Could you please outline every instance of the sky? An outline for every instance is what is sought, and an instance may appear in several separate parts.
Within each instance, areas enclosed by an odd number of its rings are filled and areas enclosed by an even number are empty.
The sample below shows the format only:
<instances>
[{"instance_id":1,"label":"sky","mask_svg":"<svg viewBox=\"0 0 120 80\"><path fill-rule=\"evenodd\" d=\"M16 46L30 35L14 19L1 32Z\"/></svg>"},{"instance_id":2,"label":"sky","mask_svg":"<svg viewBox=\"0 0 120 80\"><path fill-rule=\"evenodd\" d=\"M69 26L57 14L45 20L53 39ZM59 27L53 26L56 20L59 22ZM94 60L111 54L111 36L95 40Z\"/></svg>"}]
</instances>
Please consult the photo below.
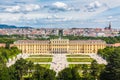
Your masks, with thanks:
<instances>
[{"instance_id":1,"label":"sky","mask_svg":"<svg viewBox=\"0 0 120 80\"><path fill-rule=\"evenodd\" d=\"M92 28L101 28L108 27L109 22L111 22L113 28L120 28L120 0L0 0L0 24L4 24L20 26L30 26L36 28Z\"/></svg>"}]
</instances>

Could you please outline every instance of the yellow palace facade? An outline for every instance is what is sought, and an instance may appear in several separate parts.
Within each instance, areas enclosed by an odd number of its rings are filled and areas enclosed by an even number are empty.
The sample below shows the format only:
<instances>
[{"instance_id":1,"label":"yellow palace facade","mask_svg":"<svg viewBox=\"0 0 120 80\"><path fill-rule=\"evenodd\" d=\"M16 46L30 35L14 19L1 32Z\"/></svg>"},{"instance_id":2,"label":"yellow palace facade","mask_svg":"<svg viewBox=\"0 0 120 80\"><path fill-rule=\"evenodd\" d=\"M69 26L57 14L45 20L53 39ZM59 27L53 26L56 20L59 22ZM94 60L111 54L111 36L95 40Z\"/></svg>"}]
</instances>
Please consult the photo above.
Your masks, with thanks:
<instances>
[{"instance_id":1,"label":"yellow palace facade","mask_svg":"<svg viewBox=\"0 0 120 80\"><path fill-rule=\"evenodd\" d=\"M21 53L34 54L40 54L53 53L57 53L55 54L60 53L72 53L70 54L79 53L97 53L98 49L102 49L106 47L106 42L101 40L77 40L61 39L52 39L50 40L19 40L15 42L14 41L14 46L16 46L23 52Z\"/></svg>"}]
</instances>

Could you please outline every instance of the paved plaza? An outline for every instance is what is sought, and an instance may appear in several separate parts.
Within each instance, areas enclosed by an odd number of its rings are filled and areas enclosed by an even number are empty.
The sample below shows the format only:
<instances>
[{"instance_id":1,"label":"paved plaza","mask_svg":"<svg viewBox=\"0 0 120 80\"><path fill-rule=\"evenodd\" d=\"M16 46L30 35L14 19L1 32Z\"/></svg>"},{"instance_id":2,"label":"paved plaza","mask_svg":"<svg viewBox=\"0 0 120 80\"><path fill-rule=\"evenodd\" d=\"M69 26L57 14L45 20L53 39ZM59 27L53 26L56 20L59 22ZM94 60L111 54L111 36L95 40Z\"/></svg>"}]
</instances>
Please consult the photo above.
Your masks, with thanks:
<instances>
[{"instance_id":1,"label":"paved plaza","mask_svg":"<svg viewBox=\"0 0 120 80\"><path fill-rule=\"evenodd\" d=\"M57 72L55 73L57 73L67 67L68 67L68 63L66 57L66 55L64 54L54 54L53 57L53 61L52 61L50 69L54 69L53 70Z\"/></svg>"}]
</instances>

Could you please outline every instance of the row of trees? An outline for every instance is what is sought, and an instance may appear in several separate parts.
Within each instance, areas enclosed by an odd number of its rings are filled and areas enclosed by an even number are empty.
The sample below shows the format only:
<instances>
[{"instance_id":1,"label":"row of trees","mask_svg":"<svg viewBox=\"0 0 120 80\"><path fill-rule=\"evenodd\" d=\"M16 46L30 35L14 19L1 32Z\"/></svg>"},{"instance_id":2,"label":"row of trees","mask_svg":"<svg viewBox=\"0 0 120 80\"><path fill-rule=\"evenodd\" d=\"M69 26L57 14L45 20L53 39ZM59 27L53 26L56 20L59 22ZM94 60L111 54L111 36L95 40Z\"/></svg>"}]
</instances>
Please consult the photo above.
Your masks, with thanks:
<instances>
[{"instance_id":1,"label":"row of trees","mask_svg":"<svg viewBox=\"0 0 120 80\"><path fill-rule=\"evenodd\" d=\"M109 44L118 43L120 42L120 36L110 37L96 37L82 36L78 36L70 35L68 36L62 36L63 39L78 40L96 40L100 39L105 41ZM27 35L8 35L10 36L6 35L0 35L0 43L12 43L17 40L24 39L32 39L34 38L27 37L29 36ZM59 38L59 36L53 35L49 35L48 37L44 37L40 36L42 37L35 35L35 37L36 38L33 39L39 40L46 40ZM13 40L13 38L14 38L14 39Z\"/></svg>"},{"instance_id":2,"label":"row of trees","mask_svg":"<svg viewBox=\"0 0 120 80\"><path fill-rule=\"evenodd\" d=\"M111 44L120 42L120 36L110 37L94 37L80 36L75 36L71 35L69 36L63 36L63 38L66 38L72 40L90 40L88 39L93 40L95 40L100 39L106 41L106 43Z\"/></svg>"},{"instance_id":3,"label":"row of trees","mask_svg":"<svg viewBox=\"0 0 120 80\"><path fill-rule=\"evenodd\" d=\"M14 39L8 38L10 39L6 38L0 38L0 43L9 43L9 44L14 42L16 40Z\"/></svg>"},{"instance_id":4,"label":"row of trees","mask_svg":"<svg viewBox=\"0 0 120 80\"><path fill-rule=\"evenodd\" d=\"M71 35L67 36L62 36L63 39L76 40L98 40L98 39L106 41L106 43L110 44L119 43L120 41L120 36L110 37L96 37L82 36L78 36ZM54 39L58 39L59 37L60 36L51 35L47 38L35 38L38 40L45 40Z\"/></svg>"},{"instance_id":5,"label":"row of trees","mask_svg":"<svg viewBox=\"0 0 120 80\"><path fill-rule=\"evenodd\" d=\"M17 40L30 39L27 35L0 35L0 43L7 43L11 44L15 41Z\"/></svg>"},{"instance_id":6,"label":"row of trees","mask_svg":"<svg viewBox=\"0 0 120 80\"><path fill-rule=\"evenodd\" d=\"M78 36L71 35L67 36L62 36L63 39L76 40L98 40L98 39L106 41L106 43L110 44L119 43L120 41L120 36L110 37L96 37L82 36ZM55 39L59 38L59 36L51 35L50 34L49 38L35 38L39 40L44 40Z\"/></svg>"}]
</instances>

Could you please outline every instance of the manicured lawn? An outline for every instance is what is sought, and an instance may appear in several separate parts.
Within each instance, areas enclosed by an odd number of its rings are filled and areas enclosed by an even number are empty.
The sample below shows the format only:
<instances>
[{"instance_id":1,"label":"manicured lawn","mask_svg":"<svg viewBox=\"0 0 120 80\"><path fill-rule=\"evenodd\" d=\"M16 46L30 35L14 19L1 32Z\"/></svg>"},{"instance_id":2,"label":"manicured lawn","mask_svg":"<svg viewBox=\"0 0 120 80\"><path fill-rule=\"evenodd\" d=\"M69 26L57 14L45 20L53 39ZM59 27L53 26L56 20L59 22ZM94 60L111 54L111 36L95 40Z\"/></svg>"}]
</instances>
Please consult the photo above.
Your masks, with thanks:
<instances>
[{"instance_id":1,"label":"manicured lawn","mask_svg":"<svg viewBox=\"0 0 120 80\"><path fill-rule=\"evenodd\" d=\"M52 62L52 58L27 58L26 60L34 62Z\"/></svg>"},{"instance_id":2,"label":"manicured lawn","mask_svg":"<svg viewBox=\"0 0 120 80\"><path fill-rule=\"evenodd\" d=\"M69 64L69 67L72 68L76 66L83 66L83 64ZM87 65L89 67L92 65L90 64L84 64Z\"/></svg>"},{"instance_id":3,"label":"manicured lawn","mask_svg":"<svg viewBox=\"0 0 120 80\"><path fill-rule=\"evenodd\" d=\"M38 64L42 67L44 67L48 69L50 68L50 64Z\"/></svg>"},{"instance_id":4,"label":"manicured lawn","mask_svg":"<svg viewBox=\"0 0 120 80\"><path fill-rule=\"evenodd\" d=\"M53 57L53 55L30 55L30 57Z\"/></svg>"},{"instance_id":5,"label":"manicured lawn","mask_svg":"<svg viewBox=\"0 0 120 80\"><path fill-rule=\"evenodd\" d=\"M91 57L88 55L67 55L67 57Z\"/></svg>"},{"instance_id":6,"label":"manicured lawn","mask_svg":"<svg viewBox=\"0 0 120 80\"><path fill-rule=\"evenodd\" d=\"M67 61L70 62L92 62L94 60L91 58L67 58Z\"/></svg>"},{"instance_id":7,"label":"manicured lawn","mask_svg":"<svg viewBox=\"0 0 120 80\"><path fill-rule=\"evenodd\" d=\"M29 74L24 75L23 78L27 78L32 77L32 73L31 72L29 76Z\"/></svg>"}]
</instances>

